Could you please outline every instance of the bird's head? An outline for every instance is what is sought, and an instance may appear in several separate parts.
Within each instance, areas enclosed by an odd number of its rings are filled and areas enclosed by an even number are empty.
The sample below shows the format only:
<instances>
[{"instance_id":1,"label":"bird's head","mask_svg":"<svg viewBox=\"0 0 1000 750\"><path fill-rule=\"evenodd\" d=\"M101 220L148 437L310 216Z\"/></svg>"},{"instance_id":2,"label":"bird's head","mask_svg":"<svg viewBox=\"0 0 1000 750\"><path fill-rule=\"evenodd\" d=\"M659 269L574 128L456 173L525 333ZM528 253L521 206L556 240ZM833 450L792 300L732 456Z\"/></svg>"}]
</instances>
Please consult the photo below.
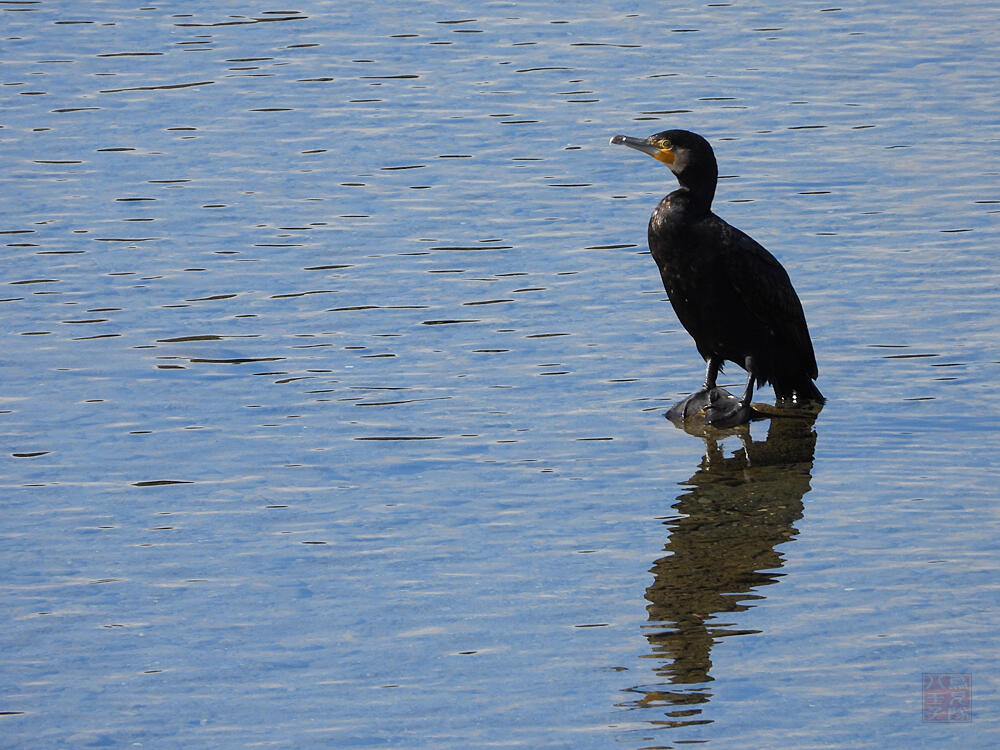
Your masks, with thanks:
<instances>
[{"instance_id":1,"label":"bird's head","mask_svg":"<svg viewBox=\"0 0 1000 750\"><path fill-rule=\"evenodd\" d=\"M683 184L682 174L689 173L717 176L717 165L713 150L708 141L698 134L684 130L665 130L644 139L615 134L611 139L611 144L625 145L640 151L667 165Z\"/></svg>"}]
</instances>

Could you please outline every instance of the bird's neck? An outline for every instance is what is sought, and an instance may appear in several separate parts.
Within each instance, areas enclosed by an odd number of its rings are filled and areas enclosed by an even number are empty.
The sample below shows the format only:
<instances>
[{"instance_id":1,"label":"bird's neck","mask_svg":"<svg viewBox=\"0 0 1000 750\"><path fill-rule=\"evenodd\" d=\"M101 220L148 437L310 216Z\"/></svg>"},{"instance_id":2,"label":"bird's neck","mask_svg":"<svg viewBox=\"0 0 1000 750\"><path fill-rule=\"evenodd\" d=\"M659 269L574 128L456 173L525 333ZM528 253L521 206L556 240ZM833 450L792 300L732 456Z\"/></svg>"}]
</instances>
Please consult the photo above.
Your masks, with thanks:
<instances>
[{"instance_id":1,"label":"bird's neck","mask_svg":"<svg viewBox=\"0 0 1000 750\"><path fill-rule=\"evenodd\" d=\"M717 169L712 169L696 172L686 170L676 175L680 185L679 192L684 192L690 210L697 212L710 212L717 182Z\"/></svg>"},{"instance_id":2,"label":"bird's neck","mask_svg":"<svg viewBox=\"0 0 1000 750\"><path fill-rule=\"evenodd\" d=\"M693 185L682 183L679 188L670 195L671 203L683 209L688 215L700 215L710 213L715 188L714 184Z\"/></svg>"}]
</instances>

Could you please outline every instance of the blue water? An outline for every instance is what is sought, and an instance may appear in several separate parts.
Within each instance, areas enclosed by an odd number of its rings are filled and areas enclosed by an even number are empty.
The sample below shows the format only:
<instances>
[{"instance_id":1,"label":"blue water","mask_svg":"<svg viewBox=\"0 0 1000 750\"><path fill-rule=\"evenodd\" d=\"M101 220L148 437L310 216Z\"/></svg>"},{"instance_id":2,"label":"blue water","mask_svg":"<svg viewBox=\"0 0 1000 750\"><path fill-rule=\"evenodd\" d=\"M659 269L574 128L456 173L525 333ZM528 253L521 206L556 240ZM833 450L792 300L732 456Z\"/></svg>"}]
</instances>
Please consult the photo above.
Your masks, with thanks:
<instances>
[{"instance_id":1,"label":"blue water","mask_svg":"<svg viewBox=\"0 0 1000 750\"><path fill-rule=\"evenodd\" d=\"M713 3L687 7L502 2L393 4L307 2L290 9L202 1L159 6L21 0L0 3L1 186L0 509L0 745L7 747L528 747L977 748L1000 743L997 686L998 285L1000 9L982 4ZM714 210L768 247L787 267L806 309L828 402L817 418L773 419L740 431L687 434L661 414L701 382L703 363L670 309L644 242L647 215L675 181L660 164L607 142L612 133L645 136L674 126L697 130L714 143L722 174ZM955 694L959 721L924 721L923 674L969 674L972 695ZM723 379L738 389L743 375L734 366Z\"/></svg>"}]
</instances>

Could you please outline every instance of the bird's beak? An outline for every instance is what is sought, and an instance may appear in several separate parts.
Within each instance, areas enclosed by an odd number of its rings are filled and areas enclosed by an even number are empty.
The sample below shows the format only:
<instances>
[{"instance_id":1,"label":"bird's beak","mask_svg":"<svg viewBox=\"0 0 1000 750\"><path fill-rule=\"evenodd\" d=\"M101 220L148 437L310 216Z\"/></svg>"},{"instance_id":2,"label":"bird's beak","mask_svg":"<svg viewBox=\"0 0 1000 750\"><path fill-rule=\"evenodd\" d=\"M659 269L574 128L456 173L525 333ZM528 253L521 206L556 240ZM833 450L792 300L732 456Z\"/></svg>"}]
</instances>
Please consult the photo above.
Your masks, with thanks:
<instances>
[{"instance_id":1,"label":"bird's beak","mask_svg":"<svg viewBox=\"0 0 1000 750\"><path fill-rule=\"evenodd\" d=\"M614 145L624 145L640 151L666 164L672 164L674 161L674 152L668 148L663 148L647 139L643 139L620 135L615 135L610 139L610 143Z\"/></svg>"}]
</instances>

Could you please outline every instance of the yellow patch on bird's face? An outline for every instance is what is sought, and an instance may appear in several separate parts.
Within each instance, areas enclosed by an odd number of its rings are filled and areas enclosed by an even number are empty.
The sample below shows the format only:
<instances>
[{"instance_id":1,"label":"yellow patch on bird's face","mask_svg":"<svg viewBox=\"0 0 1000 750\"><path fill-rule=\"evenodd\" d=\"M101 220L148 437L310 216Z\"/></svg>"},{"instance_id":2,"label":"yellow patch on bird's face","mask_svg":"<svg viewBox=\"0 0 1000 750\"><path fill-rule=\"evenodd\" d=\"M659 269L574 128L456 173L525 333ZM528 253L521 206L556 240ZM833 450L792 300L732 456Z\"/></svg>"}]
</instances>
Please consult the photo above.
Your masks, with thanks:
<instances>
[{"instance_id":1,"label":"yellow patch on bird's face","mask_svg":"<svg viewBox=\"0 0 1000 750\"><path fill-rule=\"evenodd\" d=\"M670 142L666 140L662 140L656 144L659 149L653 156L656 160L669 165L674 163L675 159L675 155Z\"/></svg>"}]
</instances>

